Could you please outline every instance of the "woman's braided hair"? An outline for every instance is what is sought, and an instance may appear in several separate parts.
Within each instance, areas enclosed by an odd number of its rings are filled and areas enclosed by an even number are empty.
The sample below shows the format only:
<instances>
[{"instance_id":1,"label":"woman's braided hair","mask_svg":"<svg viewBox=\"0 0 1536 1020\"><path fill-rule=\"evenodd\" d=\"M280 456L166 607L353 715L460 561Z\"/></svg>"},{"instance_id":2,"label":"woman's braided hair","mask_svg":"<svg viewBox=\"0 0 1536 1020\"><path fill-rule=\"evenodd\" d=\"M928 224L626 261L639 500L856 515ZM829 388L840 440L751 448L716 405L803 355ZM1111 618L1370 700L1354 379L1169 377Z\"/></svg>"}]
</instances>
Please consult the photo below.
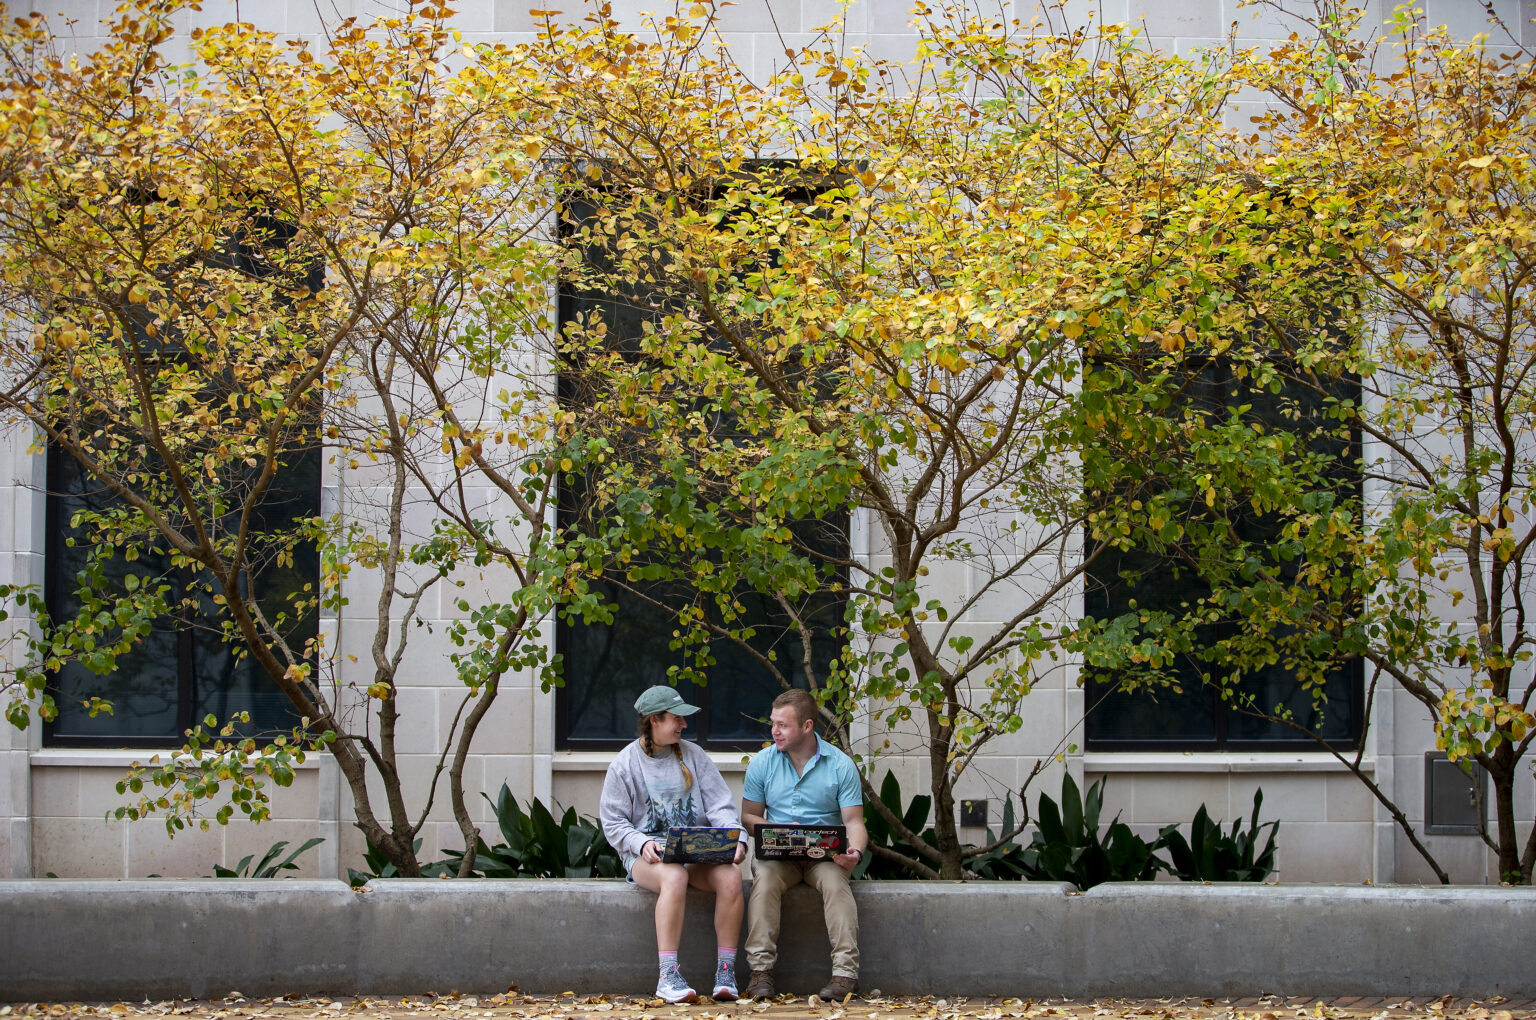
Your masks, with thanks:
<instances>
[{"instance_id":1,"label":"woman's braided hair","mask_svg":"<svg viewBox=\"0 0 1536 1020\"><path fill-rule=\"evenodd\" d=\"M638 735L646 754L654 754L654 746L651 734L652 721L661 713L640 717L638 725ZM684 762L680 742L672 744L672 751L680 766L684 779L685 789L691 789L693 782L693 777L691 772Z\"/></svg>"}]
</instances>

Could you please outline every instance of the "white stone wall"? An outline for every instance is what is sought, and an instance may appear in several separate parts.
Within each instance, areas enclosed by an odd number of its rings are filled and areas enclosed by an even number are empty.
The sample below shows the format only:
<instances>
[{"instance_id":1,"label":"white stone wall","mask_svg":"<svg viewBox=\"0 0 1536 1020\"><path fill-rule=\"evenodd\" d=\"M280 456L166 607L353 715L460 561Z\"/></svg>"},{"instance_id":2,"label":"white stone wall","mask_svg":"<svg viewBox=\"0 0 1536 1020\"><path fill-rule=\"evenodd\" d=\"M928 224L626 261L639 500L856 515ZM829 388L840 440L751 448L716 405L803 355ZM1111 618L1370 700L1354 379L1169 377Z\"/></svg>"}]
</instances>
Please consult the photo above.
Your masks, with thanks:
<instances>
[{"instance_id":1,"label":"white stone wall","mask_svg":"<svg viewBox=\"0 0 1536 1020\"><path fill-rule=\"evenodd\" d=\"M130 824L103 820L119 800L112 787L128 764L154 753L137 748L94 752L42 747L37 726L22 734L0 726L0 876L81 876L204 875L284 838L294 844L319 834L327 843L304 857L302 874L334 877L362 856L348 792L329 760L313 760L288 790L274 791L274 822L187 832L169 841L159 819ZM1265 790L1264 819L1281 818L1280 879L1287 881L1422 881L1428 874L1362 785L1324 754L1080 753L1072 750L1035 780L1031 797L1059 791L1063 770L1085 784L1107 777L1106 819L1117 812L1146 836L1169 822L1187 823L1202 802L1220 820L1246 817L1256 785ZM525 803L534 796L594 815L608 754L555 751L554 698L528 676L509 676L477 742L467 781L472 809L494 843L494 818L479 791L493 794L503 781ZM408 802L420 804L462 690L448 665L443 625L457 614L453 598L496 589L498 578L468 571L463 590L444 586L427 614L436 627L413 634L398 694L407 726L400 738ZM1000 821L1002 796L1020 784L1036 761L1080 743L1083 699L1073 667L1045 671L1026 703L1024 729L1000 742L960 785L957 796L990 798L992 825ZM1271 9L1239 8L1233 0L1073 0L1067 17L1140 21L1151 44L1184 52L1219 41L1233 22L1244 24L1244 39L1280 38L1297 26ZM29 436L13 428L0 431L0 581L42 581L42 458L29 452ZM720 10L720 28L743 64L762 77L836 11L825 0L746 0ZM1417 821L1422 815L1423 752L1432 745L1422 708L1400 696L1381 699L1366 765ZM346 612L324 621L339 677L350 683L368 675L377 581L358 572L348 581ZM856 0L848 9L845 43L883 57L904 58L913 45L905 0ZM319 35L321 20L313 0L205 0L198 23L218 23L239 16L285 35ZM468 42L527 40L537 28L523 0L464 0L457 23ZM117 0L35 0L84 51L99 41L98 18L109 16ZM1485 881L1491 862L1475 838L1444 836L1429 840L1460 881ZM346 510L367 505L374 478L330 464L325 477L325 506ZM1474 0L1426 0L1427 18L1467 35L1481 28L1482 6ZM424 860L460 843L441 790L421 847ZM1532 41L1536 0L1496 0L1495 7L1523 44ZM973 593L983 572L957 563L932 582L963 598ZM889 759L909 796L927 786L925 759ZM381 14L388 4L371 0L321 2L326 17ZM997 591L977 607L978 624L1007 617L1014 598ZM632 25L656 0L618 0L615 13ZM716 755L734 791L741 790L741 755ZM407 525L423 534L431 520L419 493ZM863 522L855 522L855 547L878 554ZM1535 799L1528 774L1520 797L1527 819ZM1375 25L1391 7L1376 0ZM884 727L874 727L867 738L885 740ZM897 749L912 742L895 733Z\"/></svg>"}]
</instances>

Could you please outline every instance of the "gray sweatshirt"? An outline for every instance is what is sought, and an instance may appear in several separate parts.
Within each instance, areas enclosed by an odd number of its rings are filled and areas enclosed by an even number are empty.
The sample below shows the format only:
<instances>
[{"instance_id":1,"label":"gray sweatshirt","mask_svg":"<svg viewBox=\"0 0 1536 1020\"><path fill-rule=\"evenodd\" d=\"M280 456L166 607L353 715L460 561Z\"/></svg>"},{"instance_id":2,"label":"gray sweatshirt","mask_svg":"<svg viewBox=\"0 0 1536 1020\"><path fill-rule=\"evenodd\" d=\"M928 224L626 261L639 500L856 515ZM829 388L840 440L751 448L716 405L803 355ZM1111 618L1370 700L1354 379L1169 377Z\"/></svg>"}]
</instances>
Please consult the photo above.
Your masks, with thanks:
<instances>
[{"instance_id":1,"label":"gray sweatshirt","mask_svg":"<svg viewBox=\"0 0 1536 1020\"><path fill-rule=\"evenodd\" d=\"M684 762L694 777L691 789L684 789L681 767L669 747L661 757L648 755L637 738L619 752L605 774L600 805L600 817L606 839L619 853L627 874L647 840L663 838L671 825L742 826L733 796L716 766L700 748L687 740L680 743Z\"/></svg>"}]
</instances>

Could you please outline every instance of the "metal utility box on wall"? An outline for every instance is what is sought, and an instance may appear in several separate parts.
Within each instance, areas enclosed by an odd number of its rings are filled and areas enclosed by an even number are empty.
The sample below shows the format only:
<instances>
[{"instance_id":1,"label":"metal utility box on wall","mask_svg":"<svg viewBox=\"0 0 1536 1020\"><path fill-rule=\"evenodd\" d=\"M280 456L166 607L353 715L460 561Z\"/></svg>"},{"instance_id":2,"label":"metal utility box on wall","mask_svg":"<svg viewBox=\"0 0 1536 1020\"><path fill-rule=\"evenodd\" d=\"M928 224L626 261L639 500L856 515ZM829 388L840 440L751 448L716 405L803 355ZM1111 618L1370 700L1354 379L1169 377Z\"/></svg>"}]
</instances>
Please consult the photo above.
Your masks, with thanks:
<instances>
[{"instance_id":1,"label":"metal utility box on wall","mask_svg":"<svg viewBox=\"0 0 1536 1020\"><path fill-rule=\"evenodd\" d=\"M1449 760L1443 752L1432 751L1425 754L1425 832L1429 834L1478 834L1484 815L1482 807L1486 802L1486 774L1480 769L1474 768L1471 774L1463 770L1460 764Z\"/></svg>"}]
</instances>

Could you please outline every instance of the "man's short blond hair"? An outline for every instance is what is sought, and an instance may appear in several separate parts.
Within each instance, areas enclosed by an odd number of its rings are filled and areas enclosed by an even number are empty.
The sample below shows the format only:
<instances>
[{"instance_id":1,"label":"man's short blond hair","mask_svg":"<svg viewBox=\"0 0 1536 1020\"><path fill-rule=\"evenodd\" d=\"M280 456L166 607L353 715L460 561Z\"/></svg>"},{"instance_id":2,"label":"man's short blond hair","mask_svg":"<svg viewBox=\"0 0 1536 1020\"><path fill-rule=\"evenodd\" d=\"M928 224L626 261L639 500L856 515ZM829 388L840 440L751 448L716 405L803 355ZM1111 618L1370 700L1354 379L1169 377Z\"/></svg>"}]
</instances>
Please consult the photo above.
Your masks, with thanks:
<instances>
[{"instance_id":1,"label":"man's short blond hair","mask_svg":"<svg viewBox=\"0 0 1536 1020\"><path fill-rule=\"evenodd\" d=\"M792 707L800 723L816 718L818 710L814 697L806 690L795 688L783 692L776 697L772 704L772 708Z\"/></svg>"}]
</instances>

